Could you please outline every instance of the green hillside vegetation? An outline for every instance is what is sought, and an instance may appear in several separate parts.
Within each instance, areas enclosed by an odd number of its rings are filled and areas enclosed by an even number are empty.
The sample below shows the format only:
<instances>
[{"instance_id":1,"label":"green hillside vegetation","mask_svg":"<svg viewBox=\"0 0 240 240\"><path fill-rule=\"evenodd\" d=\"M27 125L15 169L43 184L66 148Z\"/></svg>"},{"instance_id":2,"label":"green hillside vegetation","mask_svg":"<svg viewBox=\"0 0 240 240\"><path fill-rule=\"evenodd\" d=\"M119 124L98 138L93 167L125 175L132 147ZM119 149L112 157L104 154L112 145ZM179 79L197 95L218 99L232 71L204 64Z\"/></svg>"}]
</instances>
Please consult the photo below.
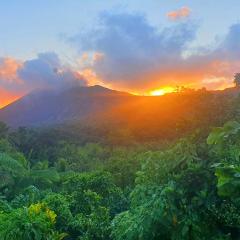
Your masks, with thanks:
<instances>
[{"instance_id":1,"label":"green hillside vegetation","mask_svg":"<svg viewBox=\"0 0 240 240\"><path fill-rule=\"evenodd\" d=\"M27 128L9 129L4 123L0 123L0 240L159 240L215 240L240 239L240 136L239 99L227 95L221 98L224 104L220 105L211 98L202 103L202 108L196 108L199 112L184 122L173 114L171 124L167 125L165 121L159 127L158 122L149 126L152 135L146 135L147 129L139 130L132 125L127 126L116 123L108 124L108 128L97 125L84 125L76 123L45 128ZM160 127L164 130L160 135L158 131ZM141 126L147 127L147 123Z\"/></svg>"}]
</instances>

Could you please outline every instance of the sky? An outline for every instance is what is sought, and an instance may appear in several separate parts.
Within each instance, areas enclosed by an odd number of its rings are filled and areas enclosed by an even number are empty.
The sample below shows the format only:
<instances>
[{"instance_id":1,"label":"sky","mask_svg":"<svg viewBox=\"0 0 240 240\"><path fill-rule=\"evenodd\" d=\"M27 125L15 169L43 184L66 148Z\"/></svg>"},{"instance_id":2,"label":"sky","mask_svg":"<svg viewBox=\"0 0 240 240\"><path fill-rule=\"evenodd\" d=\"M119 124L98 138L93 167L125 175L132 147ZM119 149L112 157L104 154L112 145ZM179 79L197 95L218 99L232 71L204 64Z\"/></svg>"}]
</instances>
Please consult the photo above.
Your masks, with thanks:
<instances>
[{"instance_id":1,"label":"sky","mask_svg":"<svg viewBox=\"0 0 240 240\"><path fill-rule=\"evenodd\" d=\"M82 86L98 84L108 87L138 94L146 94L159 89L172 89L178 86L193 88L221 89L232 86L232 80L234 73L240 71L240 0L140 0L40 0L0 0L0 108L36 89L49 88L58 89L66 88L78 85Z\"/></svg>"}]
</instances>

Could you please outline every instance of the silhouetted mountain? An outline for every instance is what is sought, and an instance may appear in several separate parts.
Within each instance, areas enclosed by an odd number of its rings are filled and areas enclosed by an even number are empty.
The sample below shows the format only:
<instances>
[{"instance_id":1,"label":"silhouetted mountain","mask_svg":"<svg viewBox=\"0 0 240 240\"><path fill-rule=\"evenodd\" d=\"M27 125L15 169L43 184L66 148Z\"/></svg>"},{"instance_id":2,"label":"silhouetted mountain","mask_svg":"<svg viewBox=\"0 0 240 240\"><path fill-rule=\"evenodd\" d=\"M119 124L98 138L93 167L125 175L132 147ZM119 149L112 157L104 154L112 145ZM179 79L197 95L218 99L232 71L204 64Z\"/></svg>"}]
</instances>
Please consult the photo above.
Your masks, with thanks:
<instances>
[{"instance_id":1,"label":"silhouetted mountain","mask_svg":"<svg viewBox=\"0 0 240 240\"><path fill-rule=\"evenodd\" d=\"M129 128L136 135L143 136L148 135L149 139L152 136L176 136L176 131L185 134L185 130L191 132L200 127L204 126L208 128L212 126L222 125L233 113L238 108L236 102L239 92L239 88L230 88L223 91L189 90L179 93L172 93L157 97L149 96L136 96L128 93L116 91L99 86L94 86L90 87L77 87L62 91L61 92L48 90L42 91L36 91L7 106L0 110L0 120L5 122L12 127L23 126L38 126L55 124L68 122L79 125L80 122L86 125L106 127L111 126L115 129Z\"/></svg>"},{"instance_id":2,"label":"silhouetted mountain","mask_svg":"<svg viewBox=\"0 0 240 240\"><path fill-rule=\"evenodd\" d=\"M35 91L25 96L0 110L0 120L5 122L11 126L35 126L45 124L60 123L65 121L85 119L94 114L95 115L119 104L124 98L131 96L130 94L113 90L96 85L97 86L85 87L79 87L73 88L59 92L60 91L47 90Z\"/></svg>"}]
</instances>

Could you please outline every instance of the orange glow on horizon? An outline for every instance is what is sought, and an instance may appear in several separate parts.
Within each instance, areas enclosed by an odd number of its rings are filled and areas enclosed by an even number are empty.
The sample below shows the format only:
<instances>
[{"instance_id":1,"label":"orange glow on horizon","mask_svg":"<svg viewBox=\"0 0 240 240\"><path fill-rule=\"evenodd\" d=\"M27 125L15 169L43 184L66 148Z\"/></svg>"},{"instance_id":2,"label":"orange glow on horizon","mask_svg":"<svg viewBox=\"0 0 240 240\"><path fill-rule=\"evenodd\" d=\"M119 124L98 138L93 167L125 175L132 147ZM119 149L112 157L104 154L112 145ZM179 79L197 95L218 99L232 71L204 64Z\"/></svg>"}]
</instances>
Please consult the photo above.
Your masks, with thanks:
<instances>
[{"instance_id":1,"label":"orange glow on horizon","mask_svg":"<svg viewBox=\"0 0 240 240\"><path fill-rule=\"evenodd\" d=\"M23 95L14 94L4 90L5 89L0 88L0 109L12 103L22 97Z\"/></svg>"},{"instance_id":2,"label":"orange glow on horizon","mask_svg":"<svg viewBox=\"0 0 240 240\"><path fill-rule=\"evenodd\" d=\"M161 96L165 94L175 92L175 88L169 87L163 87L165 88L161 88L150 91L149 94L151 96Z\"/></svg>"}]
</instances>

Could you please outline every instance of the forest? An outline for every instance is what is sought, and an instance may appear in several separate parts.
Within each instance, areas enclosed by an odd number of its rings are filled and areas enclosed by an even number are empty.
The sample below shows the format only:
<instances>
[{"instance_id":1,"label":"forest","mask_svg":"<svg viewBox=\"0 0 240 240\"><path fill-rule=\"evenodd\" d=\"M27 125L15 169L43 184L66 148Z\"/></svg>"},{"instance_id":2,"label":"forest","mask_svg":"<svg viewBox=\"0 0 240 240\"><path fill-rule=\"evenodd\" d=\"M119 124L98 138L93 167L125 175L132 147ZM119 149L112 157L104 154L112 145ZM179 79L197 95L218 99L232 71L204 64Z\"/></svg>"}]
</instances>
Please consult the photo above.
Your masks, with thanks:
<instances>
[{"instance_id":1,"label":"forest","mask_svg":"<svg viewBox=\"0 0 240 240\"><path fill-rule=\"evenodd\" d=\"M0 218L0 240L240 240L240 0L57 0L0 0Z\"/></svg>"},{"instance_id":2,"label":"forest","mask_svg":"<svg viewBox=\"0 0 240 240\"><path fill-rule=\"evenodd\" d=\"M220 99L210 97L204 92L192 92L186 104L198 110L197 114L187 115L177 118L172 113L172 121L158 122L160 118L156 117L156 124L128 125L113 122L102 126L95 123L87 125L79 123L63 124L34 128L20 127L16 129L10 128L4 122L0 123L0 240L7 240L155 240L215 240L240 239L240 138L239 97L232 97L222 94ZM200 95L201 109L198 101L192 101ZM160 128L165 130L159 136Z\"/></svg>"}]
</instances>

